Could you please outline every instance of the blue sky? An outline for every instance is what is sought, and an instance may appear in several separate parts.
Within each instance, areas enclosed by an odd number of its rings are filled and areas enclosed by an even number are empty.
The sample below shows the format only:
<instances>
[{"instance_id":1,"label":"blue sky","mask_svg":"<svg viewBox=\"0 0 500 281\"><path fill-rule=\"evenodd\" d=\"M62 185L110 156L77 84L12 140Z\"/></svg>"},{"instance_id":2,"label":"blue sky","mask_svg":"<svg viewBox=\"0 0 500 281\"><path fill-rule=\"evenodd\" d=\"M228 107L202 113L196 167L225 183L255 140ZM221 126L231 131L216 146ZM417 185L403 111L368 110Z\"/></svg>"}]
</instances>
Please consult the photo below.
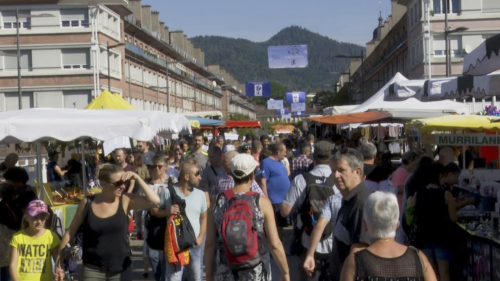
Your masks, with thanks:
<instances>
[{"instance_id":1,"label":"blue sky","mask_svg":"<svg viewBox=\"0 0 500 281\"><path fill-rule=\"evenodd\" d=\"M237 0L142 0L143 5L151 5L152 9L160 12L160 19L172 30L182 30L190 37L201 35L217 35L236 38L242 38L259 42L267 40L283 28L293 25L297 25L330 38L345 42L355 43L364 46L366 42L370 41L375 27L377 26L379 14L379 0L253 0L249 1ZM384 19L391 13L391 0L380 0Z\"/></svg>"}]
</instances>

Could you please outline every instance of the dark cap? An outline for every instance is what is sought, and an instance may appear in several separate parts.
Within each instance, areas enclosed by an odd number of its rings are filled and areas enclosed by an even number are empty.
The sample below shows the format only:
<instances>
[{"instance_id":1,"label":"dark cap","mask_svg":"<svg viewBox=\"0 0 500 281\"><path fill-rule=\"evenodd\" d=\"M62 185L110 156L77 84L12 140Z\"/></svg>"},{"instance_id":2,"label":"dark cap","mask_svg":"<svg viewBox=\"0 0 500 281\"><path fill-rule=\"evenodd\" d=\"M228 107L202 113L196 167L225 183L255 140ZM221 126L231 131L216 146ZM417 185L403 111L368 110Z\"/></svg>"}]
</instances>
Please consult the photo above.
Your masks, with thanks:
<instances>
[{"instance_id":1,"label":"dark cap","mask_svg":"<svg viewBox=\"0 0 500 281\"><path fill-rule=\"evenodd\" d=\"M332 154L332 150L336 147L335 146L332 142L326 141L320 141L314 144L314 155L317 159L324 160L330 158Z\"/></svg>"}]
</instances>

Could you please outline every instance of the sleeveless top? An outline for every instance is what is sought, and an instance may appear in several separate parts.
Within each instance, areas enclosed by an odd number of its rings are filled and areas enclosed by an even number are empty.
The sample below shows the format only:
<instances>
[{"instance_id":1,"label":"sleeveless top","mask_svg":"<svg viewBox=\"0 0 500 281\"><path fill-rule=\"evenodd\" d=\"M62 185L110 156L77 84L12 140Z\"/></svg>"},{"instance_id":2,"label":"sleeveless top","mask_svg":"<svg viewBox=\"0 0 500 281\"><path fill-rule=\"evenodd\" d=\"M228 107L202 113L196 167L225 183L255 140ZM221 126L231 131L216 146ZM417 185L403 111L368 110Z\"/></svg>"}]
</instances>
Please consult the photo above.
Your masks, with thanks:
<instances>
[{"instance_id":1,"label":"sleeveless top","mask_svg":"<svg viewBox=\"0 0 500 281\"><path fill-rule=\"evenodd\" d=\"M372 253L365 249L355 253L356 273L356 281L423 281L424 279L423 269L417 251L413 248L408 247L404 254L402 256L394 258L386 258L380 257Z\"/></svg>"},{"instance_id":2,"label":"sleeveless top","mask_svg":"<svg viewBox=\"0 0 500 281\"><path fill-rule=\"evenodd\" d=\"M117 273L124 271L131 265L130 252L131 252L128 237L128 231L129 219L123 210L122 201L122 196L119 200L119 205L116 213L110 217L102 219L96 216L92 210L91 206L89 206L86 220L83 225L83 264L93 269L99 270L104 272Z\"/></svg>"},{"instance_id":3,"label":"sleeveless top","mask_svg":"<svg viewBox=\"0 0 500 281\"><path fill-rule=\"evenodd\" d=\"M226 265L226 258L221 250L219 246L217 246L216 258L215 281L232 281L238 279L238 281L267 281L272 279L271 268L270 263L266 257L263 262L263 263L251 269L234 272ZM213 212L214 212L214 220L217 231L217 245L223 244L222 231L222 224L224 213L228 207L228 199L224 196L217 196ZM255 223L262 229L264 229L264 216L259 207L254 212ZM256 200L256 206L260 206L260 200ZM233 275L237 273L237 278ZM269 256L269 252L265 255Z\"/></svg>"},{"instance_id":4,"label":"sleeveless top","mask_svg":"<svg viewBox=\"0 0 500 281\"><path fill-rule=\"evenodd\" d=\"M58 182L62 180L61 176L55 172L55 167L58 166L57 162L53 161L50 161L47 165L47 181L50 182Z\"/></svg>"},{"instance_id":5,"label":"sleeveless top","mask_svg":"<svg viewBox=\"0 0 500 281\"><path fill-rule=\"evenodd\" d=\"M427 244L432 243L437 243L444 247L449 246L451 223L448 212L448 206L445 200L445 194L446 190L443 188L426 187L419 190L416 195L415 216L417 220L416 237L416 247L423 247Z\"/></svg>"}]
</instances>

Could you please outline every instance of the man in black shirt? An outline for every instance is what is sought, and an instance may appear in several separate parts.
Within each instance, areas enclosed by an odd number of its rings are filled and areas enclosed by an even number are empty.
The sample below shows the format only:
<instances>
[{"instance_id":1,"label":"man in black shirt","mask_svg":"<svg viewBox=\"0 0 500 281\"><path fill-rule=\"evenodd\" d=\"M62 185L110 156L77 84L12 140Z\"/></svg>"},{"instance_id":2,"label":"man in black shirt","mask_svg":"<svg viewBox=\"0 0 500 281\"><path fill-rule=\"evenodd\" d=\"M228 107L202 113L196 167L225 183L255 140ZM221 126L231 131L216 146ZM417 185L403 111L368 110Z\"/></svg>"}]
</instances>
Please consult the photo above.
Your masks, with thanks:
<instances>
[{"instance_id":1,"label":"man in black shirt","mask_svg":"<svg viewBox=\"0 0 500 281\"><path fill-rule=\"evenodd\" d=\"M365 186L363 180L363 157L360 152L354 149L342 149L333 156L331 160L331 168L334 175L334 179L335 185L343 196L342 205L338 213L337 220L333 233L334 238L330 264L331 274L331 280L339 280L343 264L352 249L354 249L366 246L362 231L363 210L366 199L371 193Z\"/></svg>"},{"instance_id":2,"label":"man in black shirt","mask_svg":"<svg viewBox=\"0 0 500 281\"><path fill-rule=\"evenodd\" d=\"M28 179L29 181L29 176L25 169L21 167L13 167L8 169L3 175L4 179L9 183L15 188L15 196L12 202L12 206L14 214L17 218L17 229L15 230L20 230L22 225L22 216L30 201L38 199L36 195L31 186L27 185Z\"/></svg>"}]
</instances>

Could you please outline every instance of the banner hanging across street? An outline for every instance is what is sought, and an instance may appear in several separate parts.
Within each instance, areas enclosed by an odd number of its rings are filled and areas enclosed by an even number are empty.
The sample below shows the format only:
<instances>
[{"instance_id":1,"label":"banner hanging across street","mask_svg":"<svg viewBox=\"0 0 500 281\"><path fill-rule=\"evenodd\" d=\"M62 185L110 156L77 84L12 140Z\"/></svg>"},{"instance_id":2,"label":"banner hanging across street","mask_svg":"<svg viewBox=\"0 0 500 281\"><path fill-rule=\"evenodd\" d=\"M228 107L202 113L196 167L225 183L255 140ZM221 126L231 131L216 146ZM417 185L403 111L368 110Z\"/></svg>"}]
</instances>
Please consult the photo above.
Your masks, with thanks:
<instances>
[{"instance_id":1,"label":"banner hanging across street","mask_svg":"<svg viewBox=\"0 0 500 281\"><path fill-rule=\"evenodd\" d=\"M268 100L267 103L267 109L271 110L272 109L282 109L283 107L283 100Z\"/></svg>"},{"instance_id":2,"label":"banner hanging across street","mask_svg":"<svg viewBox=\"0 0 500 281\"><path fill-rule=\"evenodd\" d=\"M250 82L246 82L246 96L249 97L271 97L271 82L267 81L248 81Z\"/></svg>"},{"instance_id":3,"label":"banner hanging across street","mask_svg":"<svg viewBox=\"0 0 500 281\"><path fill-rule=\"evenodd\" d=\"M280 46L268 46L268 56L269 68L273 69L286 68L304 68L308 66L308 54L307 45L284 45Z\"/></svg>"},{"instance_id":4,"label":"banner hanging across street","mask_svg":"<svg viewBox=\"0 0 500 281\"><path fill-rule=\"evenodd\" d=\"M287 92L286 95L286 101L288 104L299 103L305 103L306 101L306 93L304 92Z\"/></svg>"},{"instance_id":5,"label":"banner hanging across street","mask_svg":"<svg viewBox=\"0 0 500 281\"><path fill-rule=\"evenodd\" d=\"M289 108L281 108L283 109L278 109L277 111L277 115L285 115L290 113L290 112Z\"/></svg>"},{"instance_id":6,"label":"banner hanging across street","mask_svg":"<svg viewBox=\"0 0 500 281\"><path fill-rule=\"evenodd\" d=\"M284 114L283 116L282 114L282 119L291 119L291 114Z\"/></svg>"},{"instance_id":7,"label":"banner hanging across street","mask_svg":"<svg viewBox=\"0 0 500 281\"><path fill-rule=\"evenodd\" d=\"M291 110L292 112L296 112L305 111L306 106L305 103L292 103L291 106Z\"/></svg>"}]
</instances>

